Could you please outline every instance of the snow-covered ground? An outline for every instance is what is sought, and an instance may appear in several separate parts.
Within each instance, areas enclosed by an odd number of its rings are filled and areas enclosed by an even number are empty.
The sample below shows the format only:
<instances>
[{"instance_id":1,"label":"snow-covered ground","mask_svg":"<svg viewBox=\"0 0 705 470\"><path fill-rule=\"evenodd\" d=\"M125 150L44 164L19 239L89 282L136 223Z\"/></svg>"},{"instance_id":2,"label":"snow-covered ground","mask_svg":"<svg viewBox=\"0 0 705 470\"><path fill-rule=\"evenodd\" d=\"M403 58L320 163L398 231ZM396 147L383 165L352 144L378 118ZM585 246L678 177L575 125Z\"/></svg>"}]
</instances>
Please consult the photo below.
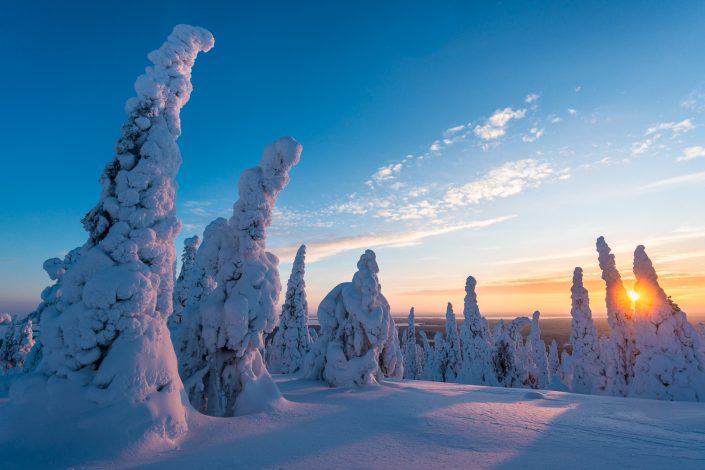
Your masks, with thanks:
<instances>
[{"instance_id":1,"label":"snow-covered ground","mask_svg":"<svg viewBox=\"0 0 705 470\"><path fill-rule=\"evenodd\" d=\"M0 468L207 468L302 468L613 468L705 468L705 404L580 395L567 393L484 387L420 381L389 380L384 385L361 388L329 388L319 383L282 376L274 376L285 398L270 411L235 418L213 418L190 412L189 433L178 449L158 453L142 450L109 461L87 458L87 454L97 455L96 448L83 452L68 452L44 442L39 453L32 442L0 442ZM0 398L0 409L7 404Z\"/></svg>"}]
</instances>

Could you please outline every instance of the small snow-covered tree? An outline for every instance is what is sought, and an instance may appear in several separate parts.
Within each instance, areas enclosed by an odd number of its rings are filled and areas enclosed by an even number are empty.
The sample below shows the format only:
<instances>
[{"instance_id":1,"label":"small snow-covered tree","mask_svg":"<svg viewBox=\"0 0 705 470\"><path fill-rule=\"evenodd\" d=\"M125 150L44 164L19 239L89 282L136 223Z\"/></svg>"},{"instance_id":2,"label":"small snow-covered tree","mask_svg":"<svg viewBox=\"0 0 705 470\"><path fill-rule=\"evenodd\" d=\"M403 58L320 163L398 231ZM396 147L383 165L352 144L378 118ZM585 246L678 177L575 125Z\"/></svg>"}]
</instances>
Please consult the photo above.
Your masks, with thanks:
<instances>
[{"instance_id":1,"label":"small snow-covered tree","mask_svg":"<svg viewBox=\"0 0 705 470\"><path fill-rule=\"evenodd\" d=\"M657 274L643 246L636 247L634 255L634 272L636 279L635 290L639 297L635 303L636 331L636 346L639 352L636 361L633 381L630 385L630 396L668 400L705 401L705 357L699 344L699 335L688 321L685 313L666 294L659 284Z\"/></svg>"},{"instance_id":2,"label":"small snow-covered tree","mask_svg":"<svg viewBox=\"0 0 705 470\"><path fill-rule=\"evenodd\" d=\"M561 353L561 358L560 362L561 366L560 371L560 376L563 384L567 385L572 383L573 373L573 362L571 354L565 349Z\"/></svg>"},{"instance_id":3,"label":"small snow-covered tree","mask_svg":"<svg viewBox=\"0 0 705 470\"><path fill-rule=\"evenodd\" d=\"M434 381L442 381L442 377L439 366L437 352L433 345L431 345L426 333L424 330L419 330L419 336L421 339L424 356L424 365L421 377L423 380ZM442 343L442 336L439 332L436 336L436 340L440 341L440 343L435 343L439 348Z\"/></svg>"},{"instance_id":4,"label":"small snow-covered tree","mask_svg":"<svg viewBox=\"0 0 705 470\"><path fill-rule=\"evenodd\" d=\"M571 326L572 361L573 371L571 390L576 393L591 394L604 393L606 384L605 368L600 359L600 347L598 333L592 318L592 314L589 304L588 292L583 285L583 270L577 266L574 271L571 292L572 305L571 312L572 321Z\"/></svg>"},{"instance_id":5,"label":"small snow-covered tree","mask_svg":"<svg viewBox=\"0 0 705 470\"><path fill-rule=\"evenodd\" d=\"M411 307L408 318L408 327L405 331L403 354L404 358L404 379L416 379L417 369L417 349L415 328L414 319L414 308Z\"/></svg>"},{"instance_id":6,"label":"small snow-covered tree","mask_svg":"<svg viewBox=\"0 0 705 470\"><path fill-rule=\"evenodd\" d=\"M608 322L610 329L609 339L603 349L604 360L607 376L607 393L611 395L626 396L633 376L637 352L634 335L634 323L631 310L631 302L616 266L615 257L603 237L599 237L596 243L599 264L602 272L602 278L605 282L606 288L606 302Z\"/></svg>"},{"instance_id":7,"label":"small snow-covered tree","mask_svg":"<svg viewBox=\"0 0 705 470\"><path fill-rule=\"evenodd\" d=\"M278 328L266 350L266 363L270 372L288 374L295 373L302 367L303 359L310 348L312 341L308 331L308 307L304 282L306 245L301 245L296 254L288 283L281 315L280 315Z\"/></svg>"},{"instance_id":8,"label":"small snow-covered tree","mask_svg":"<svg viewBox=\"0 0 705 470\"><path fill-rule=\"evenodd\" d=\"M560 356L559 358L557 343L555 339L553 339L550 344L549 348L548 357L548 364L549 376L551 381L556 377L560 377Z\"/></svg>"},{"instance_id":9,"label":"small snow-covered tree","mask_svg":"<svg viewBox=\"0 0 705 470\"><path fill-rule=\"evenodd\" d=\"M357 263L358 270L353 277L352 282L346 282L338 285L323 299L318 309L318 318L320 325L319 336L305 360L305 375L310 378L324 381L332 386L366 385L380 382L386 373L398 374L402 368L398 337L387 300L382 293L378 277L379 269L374 251L366 250Z\"/></svg>"},{"instance_id":10,"label":"small snow-covered tree","mask_svg":"<svg viewBox=\"0 0 705 470\"><path fill-rule=\"evenodd\" d=\"M20 320L7 314L0 314L0 375L18 373L23 371L27 357L35 342L32 327L32 319L27 317Z\"/></svg>"},{"instance_id":11,"label":"small snow-covered tree","mask_svg":"<svg viewBox=\"0 0 705 470\"><path fill-rule=\"evenodd\" d=\"M463 383L482 385L496 385L496 377L493 370L492 361L492 339L487 321L480 313L475 290L477 282L474 277L470 276L466 279L465 291L466 295L464 301L464 321L461 327L460 334L462 345L462 369L458 379Z\"/></svg>"},{"instance_id":12,"label":"small snow-covered tree","mask_svg":"<svg viewBox=\"0 0 705 470\"><path fill-rule=\"evenodd\" d=\"M528 363L527 366L528 371L526 385L535 389L546 389L549 383L549 374L546 348L545 343L541 338L541 333L539 321L540 314L537 310L533 315L531 323L531 329L526 342Z\"/></svg>"},{"instance_id":13,"label":"small snow-covered tree","mask_svg":"<svg viewBox=\"0 0 705 470\"><path fill-rule=\"evenodd\" d=\"M437 344L439 367L444 382L456 382L462 367L462 352L456 319L452 305L449 301L447 305L445 328L445 335L439 349Z\"/></svg>"},{"instance_id":14,"label":"small snow-covered tree","mask_svg":"<svg viewBox=\"0 0 705 470\"><path fill-rule=\"evenodd\" d=\"M165 320L171 314L174 277L174 239L181 226L175 214L175 178L182 160L176 139L181 135L180 111L189 99L192 90L191 71L198 53L209 50L214 44L213 36L206 30L179 24L174 29L163 46L148 55L152 64L135 82L136 96L127 101L125 108L128 117L116 146L116 155L101 175L102 193L96 206L81 221L89 235L84 245L69 252L63 260L55 258L44 263L45 270L56 284L42 292L40 331L42 354L37 369L41 374L14 384L11 397L39 397L45 391L75 387L73 400L62 403L62 413L83 413L98 402L102 411L110 407L121 424L133 418L133 427L121 434L126 439L139 438L140 434L169 439L182 435L188 429L182 397L183 388L177 372L177 365ZM101 427L115 432L122 425L101 421ZM46 406L45 399L37 398L29 407ZM36 381L40 376L43 381L41 388Z\"/></svg>"},{"instance_id":15,"label":"small snow-covered tree","mask_svg":"<svg viewBox=\"0 0 705 470\"><path fill-rule=\"evenodd\" d=\"M172 330L182 323L182 315L187 303L190 290L196 279L194 275L194 268L197 250L200 245L200 238L196 236L185 239L180 273L176 280L174 290L174 302L173 300L174 309L173 314L169 317L168 324Z\"/></svg>"},{"instance_id":16,"label":"small snow-covered tree","mask_svg":"<svg viewBox=\"0 0 705 470\"><path fill-rule=\"evenodd\" d=\"M265 147L260 165L243 172L238 183L239 198L233 207L233 214L226 225L219 223L212 236L213 240L206 234L195 264L198 269L204 264L211 270L205 275L215 277L215 287L184 313L186 324L181 336L180 369L187 387L192 406L208 415L227 416L260 410L280 398L280 394L264 364L261 353L264 347L263 335L273 330L276 320L275 310L281 289L277 257L266 251L266 230L271 224L272 212L278 195L289 182L289 170L299 162L302 146L292 138L283 137Z\"/></svg>"},{"instance_id":17,"label":"small snow-covered tree","mask_svg":"<svg viewBox=\"0 0 705 470\"><path fill-rule=\"evenodd\" d=\"M502 319L498 322L493 331L494 344L493 353L493 369L499 386L508 387L522 387L525 373L525 366L522 362L524 359L522 330L530 324L530 320L526 317L517 317L507 327Z\"/></svg>"}]
</instances>

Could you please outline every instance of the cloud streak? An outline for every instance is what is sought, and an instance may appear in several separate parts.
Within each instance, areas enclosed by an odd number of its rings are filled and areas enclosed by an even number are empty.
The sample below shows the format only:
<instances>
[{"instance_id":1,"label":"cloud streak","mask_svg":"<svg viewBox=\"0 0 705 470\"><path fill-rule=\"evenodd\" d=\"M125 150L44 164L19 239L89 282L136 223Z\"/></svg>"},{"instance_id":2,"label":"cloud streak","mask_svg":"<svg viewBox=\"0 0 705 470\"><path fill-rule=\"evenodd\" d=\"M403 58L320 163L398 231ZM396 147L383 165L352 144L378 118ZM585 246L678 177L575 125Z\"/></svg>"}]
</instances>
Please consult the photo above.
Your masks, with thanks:
<instances>
[{"instance_id":1,"label":"cloud streak","mask_svg":"<svg viewBox=\"0 0 705 470\"><path fill-rule=\"evenodd\" d=\"M494 114L488 119L484 125L479 125L474 128L475 135L484 140L488 141L497 139L505 135L510 121L524 118L527 110L523 109L514 110L510 107L507 107L501 110L496 110Z\"/></svg>"}]
</instances>

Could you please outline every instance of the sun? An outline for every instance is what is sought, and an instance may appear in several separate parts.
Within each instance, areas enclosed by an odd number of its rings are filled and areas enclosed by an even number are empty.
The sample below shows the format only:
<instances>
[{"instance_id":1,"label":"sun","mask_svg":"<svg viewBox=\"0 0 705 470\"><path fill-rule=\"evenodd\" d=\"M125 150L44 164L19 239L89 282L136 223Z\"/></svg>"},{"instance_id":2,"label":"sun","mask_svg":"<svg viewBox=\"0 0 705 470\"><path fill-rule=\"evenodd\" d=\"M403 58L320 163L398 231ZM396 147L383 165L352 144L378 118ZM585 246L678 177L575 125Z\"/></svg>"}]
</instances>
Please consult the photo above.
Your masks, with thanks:
<instances>
[{"instance_id":1,"label":"sun","mask_svg":"<svg viewBox=\"0 0 705 470\"><path fill-rule=\"evenodd\" d=\"M632 301L632 302L636 302L639 298L639 294L636 292L632 290L631 290L627 292L627 294Z\"/></svg>"}]
</instances>

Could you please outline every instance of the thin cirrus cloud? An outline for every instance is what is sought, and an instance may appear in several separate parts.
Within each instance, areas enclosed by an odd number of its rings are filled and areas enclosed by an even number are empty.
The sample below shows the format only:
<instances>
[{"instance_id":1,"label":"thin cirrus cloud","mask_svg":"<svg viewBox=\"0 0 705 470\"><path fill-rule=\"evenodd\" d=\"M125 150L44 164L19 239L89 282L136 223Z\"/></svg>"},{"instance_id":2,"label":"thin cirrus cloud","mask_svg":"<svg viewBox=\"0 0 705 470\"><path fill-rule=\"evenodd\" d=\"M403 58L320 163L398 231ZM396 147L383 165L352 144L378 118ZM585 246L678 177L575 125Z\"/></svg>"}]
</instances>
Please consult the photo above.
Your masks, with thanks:
<instances>
[{"instance_id":1,"label":"thin cirrus cloud","mask_svg":"<svg viewBox=\"0 0 705 470\"><path fill-rule=\"evenodd\" d=\"M672 139L695 128L694 125L690 119L684 119L678 122L663 122L650 127L645 131L644 136L645 138L632 144L631 151L632 156L636 156L641 155L648 151L662 136L664 132L670 132Z\"/></svg>"},{"instance_id":2,"label":"thin cirrus cloud","mask_svg":"<svg viewBox=\"0 0 705 470\"><path fill-rule=\"evenodd\" d=\"M505 135L510 121L524 118L527 111L526 109L519 109L515 110L510 107L507 107L501 110L496 110L494 114L487 120L485 124L476 126L474 130L475 135L482 139L487 141L497 139Z\"/></svg>"},{"instance_id":3,"label":"thin cirrus cloud","mask_svg":"<svg viewBox=\"0 0 705 470\"><path fill-rule=\"evenodd\" d=\"M660 189L680 185L693 183L697 183L705 181L705 172L698 172L696 173L688 174L664 179L642 186L641 189L645 190L656 189Z\"/></svg>"},{"instance_id":4,"label":"thin cirrus cloud","mask_svg":"<svg viewBox=\"0 0 705 470\"><path fill-rule=\"evenodd\" d=\"M360 235L313 242L307 244L307 262L315 262L345 252L358 249L389 247L398 247L414 245L427 238L464 230L479 229L507 221L517 216L507 215L493 218L474 221L468 223L431 229L394 233L388 233L369 235ZM299 246L288 246L271 249L282 259L292 259Z\"/></svg>"},{"instance_id":5,"label":"thin cirrus cloud","mask_svg":"<svg viewBox=\"0 0 705 470\"><path fill-rule=\"evenodd\" d=\"M684 161L689 161L698 158L705 158L705 147L699 146L692 147L684 148L683 155L677 158L677 161L681 162Z\"/></svg>"}]
</instances>

